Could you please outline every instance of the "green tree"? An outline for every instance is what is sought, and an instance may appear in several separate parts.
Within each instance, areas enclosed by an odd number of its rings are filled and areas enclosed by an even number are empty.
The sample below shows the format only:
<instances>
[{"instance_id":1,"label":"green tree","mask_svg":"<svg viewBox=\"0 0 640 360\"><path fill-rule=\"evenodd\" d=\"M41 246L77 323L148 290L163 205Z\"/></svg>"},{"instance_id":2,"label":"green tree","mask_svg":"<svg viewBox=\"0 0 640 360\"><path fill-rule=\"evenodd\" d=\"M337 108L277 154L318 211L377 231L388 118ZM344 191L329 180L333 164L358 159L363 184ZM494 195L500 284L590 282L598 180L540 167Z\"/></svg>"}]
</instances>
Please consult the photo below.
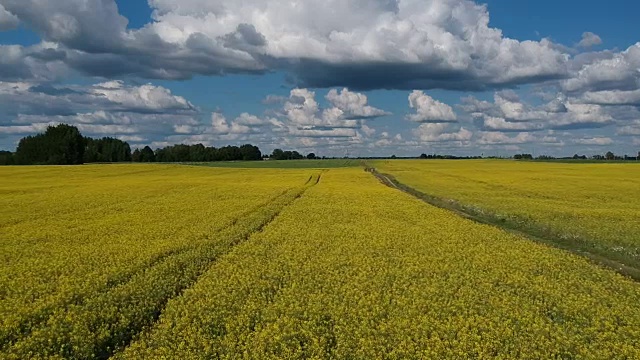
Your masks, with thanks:
<instances>
[{"instance_id":1,"label":"green tree","mask_svg":"<svg viewBox=\"0 0 640 360\"><path fill-rule=\"evenodd\" d=\"M12 152L6 151L0 151L0 165L14 165L14 156Z\"/></svg>"},{"instance_id":2,"label":"green tree","mask_svg":"<svg viewBox=\"0 0 640 360\"><path fill-rule=\"evenodd\" d=\"M69 165L82 164L84 160L84 156L86 140L76 127L64 124L54 126L49 126L45 133L26 137L20 140L16 153L16 159L19 164L27 165L32 164L61 165Z\"/></svg>"},{"instance_id":3,"label":"green tree","mask_svg":"<svg viewBox=\"0 0 640 360\"><path fill-rule=\"evenodd\" d=\"M271 155L271 159L276 160L284 160L284 151L281 149L274 149Z\"/></svg>"},{"instance_id":4,"label":"green tree","mask_svg":"<svg viewBox=\"0 0 640 360\"><path fill-rule=\"evenodd\" d=\"M132 154L132 161L135 162L141 162L141 152L140 150L136 148L134 152Z\"/></svg>"},{"instance_id":5,"label":"green tree","mask_svg":"<svg viewBox=\"0 0 640 360\"><path fill-rule=\"evenodd\" d=\"M605 159L608 160L614 160L615 158L615 154L613 152L609 151L605 154Z\"/></svg>"},{"instance_id":6,"label":"green tree","mask_svg":"<svg viewBox=\"0 0 640 360\"><path fill-rule=\"evenodd\" d=\"M307 159L313 160L317 158L315 154L316 153L310 153L307 155Z\"/></svg>"},{"instance_id":7,"label":"green tree","mask_svg":"<svg viewBox=\"0 0 640 360\"><path fill-rule=\"evenodd\" d=\"M145 146L141 152L140 162L155 162L156 160L156 156L154 152L149 146Z\"/></svg>"},{"instance_id":8,"label":"green tree","mask_svg":"<svg viewBox=\"0 0 640 360\"><path fill-rule=\"evenodd\" d=\"M242 154L242 160L247 161L258 161L262 159L262 154L259 148L250 144L245 144L240 147L240 150Z\"/></svg>"}]
</instances>

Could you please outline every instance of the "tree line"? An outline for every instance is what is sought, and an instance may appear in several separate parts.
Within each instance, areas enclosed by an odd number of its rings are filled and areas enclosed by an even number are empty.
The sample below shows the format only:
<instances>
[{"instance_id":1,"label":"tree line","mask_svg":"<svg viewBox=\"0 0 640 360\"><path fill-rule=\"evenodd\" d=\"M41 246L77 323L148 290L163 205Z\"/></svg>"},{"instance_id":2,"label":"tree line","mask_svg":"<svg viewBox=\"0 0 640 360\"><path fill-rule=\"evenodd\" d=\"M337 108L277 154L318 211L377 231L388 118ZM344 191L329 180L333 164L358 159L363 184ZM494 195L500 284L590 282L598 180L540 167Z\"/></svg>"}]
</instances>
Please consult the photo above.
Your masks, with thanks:
<instances>
[{"instance_id":1,"label":"tree line","mask_svg":"<svg viewBox=\"0 0 640 360\"><path fill-rule=\"evenodd\" d=\"M187 145L181 144L153 150L149 146L145 146L142 150L136 149L132 154L132 162L207 162L230 161L257 161L262 160L262 154L259 148L250 144L239 146L227 146L219 148L211 147L206 147L202 144L192 145Z\"/></svg>"},{"instance_id":2,"label":"tree line","mask_svg":"<svg viewBox=\"0 0 640 360\"><path fill-rule=\"evenodd\" d=\"M227 146L219 148L205 146L201 144L193 145L174 145L154 150L147 146L142 149L136 149L132 152L130 145L126 142L118 139L107 137L99 139L84 137L76 127L64 124L49 126L44 133L25 137L20 140L15 152L0 151L0 165L73 165L87 163L147 162L204 162L227 161L255 161L262 160L263 156L259 148L250 144L239 146Z\"/></svg>"}]
</instances>

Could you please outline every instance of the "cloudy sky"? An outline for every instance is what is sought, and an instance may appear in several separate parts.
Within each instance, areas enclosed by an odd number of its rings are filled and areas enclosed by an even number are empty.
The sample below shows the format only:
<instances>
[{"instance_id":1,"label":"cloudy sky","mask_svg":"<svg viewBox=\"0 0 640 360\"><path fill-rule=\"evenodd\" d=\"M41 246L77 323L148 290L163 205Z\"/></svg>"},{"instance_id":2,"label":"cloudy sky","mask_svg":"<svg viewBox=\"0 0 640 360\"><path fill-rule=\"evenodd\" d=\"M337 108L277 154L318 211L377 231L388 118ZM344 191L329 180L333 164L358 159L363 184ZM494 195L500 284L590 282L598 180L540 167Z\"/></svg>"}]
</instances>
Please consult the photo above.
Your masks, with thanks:
<instances>
[{"instance_id":1,"label":"cloudy sky","mask_svg":"<svg viewBox=\"0 0 640 360\"><path fill-rule=\"evenodd\" d=\"M525 0L324 0L0 0L0 149L14 150L20 137L44 130L49 124L64 123L76 125L85 135L118 137L137 147L202 143L209 146L251 143L268 152L277 147L331 156L412 155L427 153L509 155L519 152L554 155L598 154L611 150L619 154L636 154L640 149L640 42L637 21L640 3L627 0L591 1Z\"/></svg>"}]
</instances>

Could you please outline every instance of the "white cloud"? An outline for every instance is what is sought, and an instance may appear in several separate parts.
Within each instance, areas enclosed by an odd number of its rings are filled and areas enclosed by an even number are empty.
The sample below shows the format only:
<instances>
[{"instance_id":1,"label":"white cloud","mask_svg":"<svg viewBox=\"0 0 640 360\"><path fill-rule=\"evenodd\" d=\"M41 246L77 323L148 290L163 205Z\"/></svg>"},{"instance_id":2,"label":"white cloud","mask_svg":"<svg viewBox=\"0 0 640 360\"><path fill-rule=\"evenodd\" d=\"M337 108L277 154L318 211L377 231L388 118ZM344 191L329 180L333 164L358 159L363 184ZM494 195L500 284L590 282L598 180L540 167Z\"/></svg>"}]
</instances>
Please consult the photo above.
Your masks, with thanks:
<instances>
[{"instance_id":1,"label":"white cloud","mask_svg":"<svg viewBox=\"0 0 640 360\"><path fill-rule=\"evenodd\" d=\"M483 125L487 130L504 131L528 131L541 130L545 128L545 124L540 122L514 122L508 121L503 118L499 117L493 117L485 115L483 116L484 120Z\"/></svg>"},{"instance_id":2,"label":"white cloud","mask_svg":"<svg viewBox=\"0 0 640 360\"><path fill-rule=\"evenodd\" d=\"M582 38L581 40L578 44L579 47L584 48L589 48L598 45L602 44L602 40L598 35L591 32L585 32L582 34Z\"/></svg>"},{"instance_id":3,"label":"white cloud","mask_svg":"<svg viewBox=\"0 0 640 360\"><path fill-rule=\"evenodd\" d=\"M414 90L409 96L409 107L417 112L417 113L408 115L406 119L416 122L431 122L436 123L451 122L455 122L457 119L456 115L450 106L434 99L422 91Z\"/></svg>"},{"instance_id":4,"label":"white cloud","mask_svg":"<svg viewBox=\"0 0 640 360\"><path fill-rule=\"evenodd\" d=\"M11 30L17 27L19 23L19 19L13 14L7 11L1 3L0 5L0 31L6 31Z\"/></svg>"},{"instance_id":5,"label":"white cloud","mask_svg":"<svg viewBox=\"0 0 640 360\"><path fill-rule=\"evenodd\" d=\"M171 91L163 87L155 86L148 84L140 86L127 86L121 81L112 81L95 85L88 90L89 93L97 97L104 97L112 103L120 105L128 110L147 111L160 111L165 112L169 110L194 111L196 110L195 106L182 97L172 95Z\"/></svg>"},{"instance_id":6,"label":"white cloud","mask_svg":"<svg viewBox=\"0 0 640 360\"><path fill-rule=\"evenodd\" d=\"M607 90L634 90L640 88L640 73L638 70L640 67L640 43L636 43L624 51L608 55L604 58L596 58L594 61L585 63L573 77L563 82L562 87L565 91L570 92L598 91Z\"/></svg>"},{"instance_id":7,"label":"white cloud","mask_svg":"<svg viewBox=\"0 0 640 360\"><path fill-rule=\"evenodd\" d=\"M371 137L372 136L376 133L376 129L370 127L366 125L362 125L361 129L363 133L367 136Z\"/></svg>"},{"instance_id":8,"label":"white cloud","mask_svg":"<svg viewBox=\"0 0 640 360\"><path fill-rule=\"evenodd\" d=\"M248 126L261 126L266 125L270 122L266 119L262 119L254 115L252 115L247 113L243 113L235 119L234 122L235 123L239 125Z\"/></svg>"},{"instance_id":9,"label":"white cloud","mask_svg":"<svg viewBox=\"0 0 640 360\"><path fill-rule=\"evenodd\" d=\"M37 0L3 0L4 7L41 34L47 40L59 44L67 50L66 62L76 69L100 76L132 74L155 78L187 78L195 74L214 75L237 72L260 72L282 68L294 72L305 86L350 86L360 88L481 88L539 81L566 75L568 57L547 41L519 41L504 37L501 30L489 27L489 12L486 6L467 0L434 0L427 2L416 0L361 0L318 2L314 0L300 0L293 6L286 0L255 0L235 1L211 0L151 0L154 21L139 29L127 30L127 19L121 16L114 0L67 0L63 2L45 2Z\"/></svg>"},{"instance_id":10,"label":"white cloud","mask_svg":"<svg viewBox=\"0 0 640 360\"><path fill-rule=\"evenodd\" d=\"M619 127L618 131L616 133L617 135L628 136L632 135L633 136L640 136L640 119L628 123L623 126Z\"/></svg>"},{"instance_id":11,"label":"white cloud","mask_svg":"<svg viewBox=\"0 0 640 360\"><path fill-rule=\"evenodd\" d=\"M119 81L114 81L100 84L84 86L77 85L57 86L27 82L0 82L0 102L3 118L0 122L0 134L26 135L44 131L48 125L63 123L77 126L82 133L88 136L132 137L139 137L147 139L156 139L178 133L192 133L199 130L199 110L182 97L172 95L168 89L152 85L132 86Z\"/></svg>"},{"instance_id":12,"label":"white cloud","mask_svg":"<svg viewBox=\"0 0 640 360\"><path fill-rule=\"evenodd\" d=\"M367 105L367 97L362 94L350 92L345 88L340 94L335 90L330 90L327 97L333 107L322 109L315 99L315 92L305 89L292 89L288 100L284 104L282 112L290 128L300 130L317 130L313 133L329 132L333 129L361 129L364 119L373 118L387 113ZM295 131L289 131L295 136L301 136L305 132ZM348 131L337 131L336 133L344 134Z\"/></svg>"},{"instance_id":13,"label":"white cloud","mask_svg":"<svg viewBox=\"0 0 640 360\"><path fill-rule=\"evenodd\" d=\"M575 144L586 145L603 146L610 145L614 143L612 139L608 137L585 137L587 138L575 139L574 142Z\"/></svg>"},{"instance_id":14,"label":"white cloud","mask_svg":"<svg viewBox=\"0 0 640 360\"><path fill-rule=\"evenodd\" d=\"M534 135L524 132L519 133L515 136L511 137L504 133L500 132L481 132L480 137L477 141L478 144L483 145L512 145L530 143L534 142L538 139Z\"/></svg>"},{"instance_id":15,"label":"white cloud","mask_svg":"<svg viewBox=\"0 0 640 360\"><path fill-rule=\"evenodd\" d=\"M463 98L461 108L474 118L481 120L483 130L498 131L536 131L546 129L571 129L604 127L614 123L614 118L604 107L596 104L588 104L580 102L576 99L568 99L561 95L548 103L538 106L534 106L524 103L513 94L503 92L494 94L494 103L478 100L472 97Z\"/></svg>"},{"instance_id":16,"label":"white cloud","mask_svg":"<svg viewBox=\"0 0 640 360\"><path fill-rule=\"evenodd\" d=\"M587 92L582 95L580 99L586 103L605 105L640 105L640 89L628 91L616 90L609 90L593 92Z\"/></svg>"},{"instance_id":17,"label":"white cloud","mask_svg":"<svg viewBox=\"0 0 640 360\"><path fill-rule=\"evenodd\" d=\"M336 108L341 110L345 118L350 119L359 119L374 118L391 114L387 112L367 105L368 99L366 95L359 93L349 91L346 87L343 90L339 92L335 89L331 89L326 96L326 99Z\"/></svg>"},{"instance_id":18,"label":"white cloud","mask_svg":"<svg viewBox=\"0 0 640 360\"><path fill-rule=\"evenodd\" d=\"M444 142L457 141L461 142L470 141L474 133L464 128L461 128L456 131L450 131L450 125L445 123L424 123L413 130L413 135L421 141L424 142Z\"/></svg>"}]
</instances>

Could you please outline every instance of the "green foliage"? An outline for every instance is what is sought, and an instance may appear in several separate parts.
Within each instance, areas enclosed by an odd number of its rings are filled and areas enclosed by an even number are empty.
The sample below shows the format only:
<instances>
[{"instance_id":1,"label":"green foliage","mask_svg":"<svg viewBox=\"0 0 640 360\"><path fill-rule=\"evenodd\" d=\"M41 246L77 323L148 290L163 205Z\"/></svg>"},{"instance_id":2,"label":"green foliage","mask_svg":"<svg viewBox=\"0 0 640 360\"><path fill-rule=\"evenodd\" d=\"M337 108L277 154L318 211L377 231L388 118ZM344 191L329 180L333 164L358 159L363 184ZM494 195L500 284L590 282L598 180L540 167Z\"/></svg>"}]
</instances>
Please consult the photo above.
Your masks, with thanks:
<instances>
[{"instance_id":1,"label":"green foliage","mask_svg":"<svg viewBox=\"0 0 640 360\"><path fill-rule=\"evenodd\" d=\"M155 162L156 160L156 156L152 149L148 146L147 147L146 145L140 153L140 162Z\"/></svg>"},{"instance_id":2,"label":"green foliage","mask_svg":"<svg viewBox=\"0 0 640 360\"><path fill-rule=\"evenodd\" d=\"M6 151L0 151L0 165L14 165L15 163L14 156L12 152Z\"/></svg>"},{"instance_id":3,"label":"green foliage","mask_svg":"<svg viewBox=\"0 0 640 360\"><path fill-rule=\"evenodd\" d=\"M519 160L533 160L533 156L530 154L517 154L513 156L514 159Z\"/></svg>"},{"instance_id":4,"label":"green foliage","mask_svg":"<svg viewBox=\"0 0 640 360\"><path fill-rule=\"evenodd\" d=\"M99 162L103 163L128 162L132 160L131 150L129 144L118 139L107 137L100 139L85 138L86 146L84 157L84 163L94 163Z\"/></svg>"},{"instance_id":5,"label":"green foliage","mask_svg":"<svg viewBox=\"0 0 640 360\"><path fill-rule=\"evenodd\" d=\"M84 157L86 140L80 133L76 127L64 124L54 126L49 126L45 133L26 137L20 140L16 153L16 163L23 165L30 165L34 164L47 165L74 165L83 163Z\"/></svg>"},{"instance_id":6,"label":"green foliage","mask_svg":"<svg viewBox=\"0 0 640 360\"><path fill-rule=\"evenodd\" d=\"M201 144L193 145L187 145L181 144L158 149L154 153L148 146L138 153L134 152L133 161L146 162L206 162L229 161L258 161L262 160L262 154L258 147L248 144L242 145L241 147L233 146L226 146L221 148L207 147Z\"/></svg>"},{"instance_id":7,"label":"green foliage","mask_svg":"<svg viewBox=\"0 0 640 360\"><path fill-rule=\"evenodd\" d=\"M276 149L272 152L271 159L276 160L297 160L304 159L304 156L299 153L300 152L294 151L284 151L281 149Z\"/></svg>"}]
</instances>

